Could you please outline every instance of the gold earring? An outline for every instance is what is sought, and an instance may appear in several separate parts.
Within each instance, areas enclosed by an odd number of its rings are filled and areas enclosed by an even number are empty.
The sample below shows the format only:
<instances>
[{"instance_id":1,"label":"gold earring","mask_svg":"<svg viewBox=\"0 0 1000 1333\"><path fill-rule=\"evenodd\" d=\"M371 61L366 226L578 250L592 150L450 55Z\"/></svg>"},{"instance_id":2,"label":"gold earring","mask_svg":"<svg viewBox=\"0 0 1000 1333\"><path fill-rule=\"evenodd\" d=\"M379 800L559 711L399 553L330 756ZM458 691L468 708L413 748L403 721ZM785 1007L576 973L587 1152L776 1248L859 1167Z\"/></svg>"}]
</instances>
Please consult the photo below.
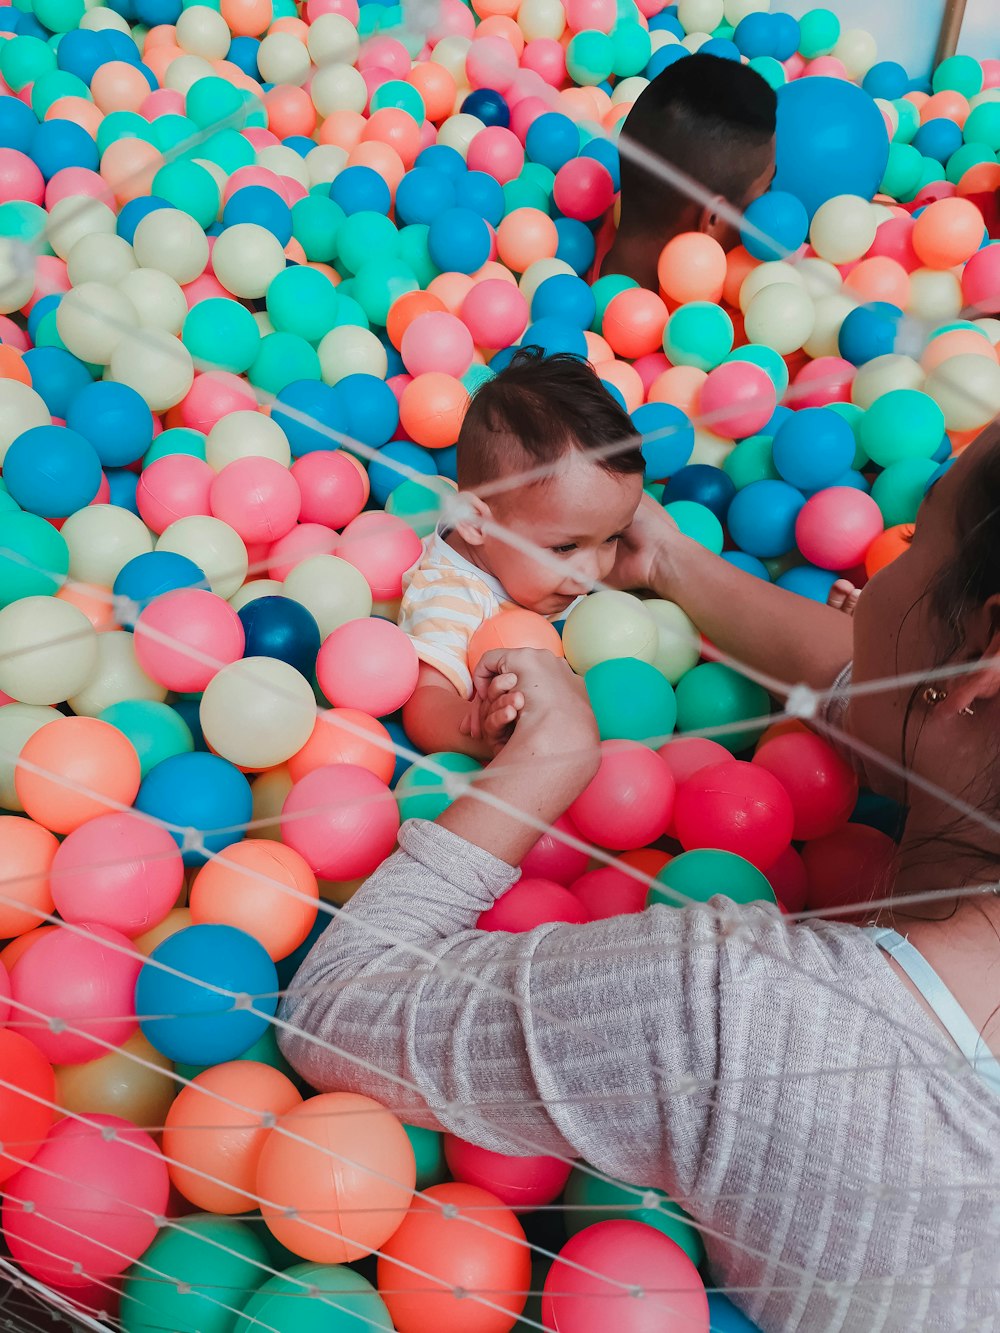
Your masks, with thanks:
<instances>
[{"instance_id":1,"label":"gold earring","mask_svg":"<svg viewBox=\"0 0 1000 1333\"><path fill-rule=\"evenodd\" d=\"M922 692L922 698L925 703L932 707L942 702L947 699L948 695L947 690L941 690L932 685L928 685Z\"/></svg>"},{"instance_id":2,"label":"gold earring","mask_svg":"<svg viewBox=\"0 0 1000 1333\"><path fill-rule=\"evenodd\" d=\"M968 716L970 717L975 715L975 710L973 705L967 705L959 710L959 716Z\"/></svg>"}]
</instances>

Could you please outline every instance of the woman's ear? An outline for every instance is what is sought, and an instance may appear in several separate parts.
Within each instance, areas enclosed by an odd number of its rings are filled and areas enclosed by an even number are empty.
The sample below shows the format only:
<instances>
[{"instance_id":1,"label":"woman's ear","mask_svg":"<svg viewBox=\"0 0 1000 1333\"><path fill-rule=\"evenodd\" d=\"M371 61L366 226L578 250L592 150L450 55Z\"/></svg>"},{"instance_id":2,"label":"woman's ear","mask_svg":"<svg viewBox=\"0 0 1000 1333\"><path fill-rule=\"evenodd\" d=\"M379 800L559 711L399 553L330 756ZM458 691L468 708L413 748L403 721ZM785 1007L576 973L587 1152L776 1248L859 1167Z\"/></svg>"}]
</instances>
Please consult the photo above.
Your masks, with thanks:
<instances>
[{"instance_id":1,"label":"woman's ear","mask_svg":"<svg viewBox=\"0 0 1000 1333\"><path fill-rule=\"evenodd\" d=\"M466 544L470 546L482 545L484 538L484 527L492 518L491 510L488 504L472 492L460 492L457 498L460 504L460 513L454 525L454 529Z\"/></svg>"},{"instance_id":2,"label":"woman's ear","mask_svg":"<svg viewBox=\"0 0 1000 1333\"><path fill-rule=\"evenodd\" d=\"M941 712L946 716L969 715L975 713L977 706L984 704L1000 695L1000 594L987 600L977 617L972 634L967 641L970 657L967 671L941 682L941 688L947 689L947 699L942 702Z\"/></svg>"}]
</instances>

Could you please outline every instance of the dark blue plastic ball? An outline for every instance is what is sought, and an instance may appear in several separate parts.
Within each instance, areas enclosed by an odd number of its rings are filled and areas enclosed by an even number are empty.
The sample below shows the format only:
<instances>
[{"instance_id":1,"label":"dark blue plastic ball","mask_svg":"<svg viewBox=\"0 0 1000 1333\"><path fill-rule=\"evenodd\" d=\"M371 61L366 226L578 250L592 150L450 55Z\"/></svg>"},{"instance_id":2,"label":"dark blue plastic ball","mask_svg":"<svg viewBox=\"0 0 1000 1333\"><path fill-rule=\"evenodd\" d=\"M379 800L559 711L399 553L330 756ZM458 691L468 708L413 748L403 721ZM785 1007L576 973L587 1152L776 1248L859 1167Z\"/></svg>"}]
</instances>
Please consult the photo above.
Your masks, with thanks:
<instances>
[{"instance_id":1,"label":"dark blue plastic ball","mask_svg":"<svg viewBox=\"0 0 1000 1333\"><path fill-rule=\"evenodd\" d=\"M29 337L33 343L37 341L39 326L44 317L51 312L57 310L62 298L62 293L53 293L40 298L33 306L27 318L27 330Z\"/></svg>"},{"instance_id":2,"label":"dark blue plastic ball","mask_svg":"<svg viewBox=\"0 0 1000 1333\"><path fill-rule=\"evenodd\" d=\"M358 165L344 168L330 184L330 198L340 206L348 216L361 212L376 212L387 216L391 207L391 197L389 186L378 172L366 166Z\"/></svg>"},{"instance_id":3,"label":"dark blue plastic ball","mask_svg":"<svg viewBox=\"0 0 1000 1333\"><path fill-rule=\"evenodd\" d=\"M434 450L433 455L438 475L449 479L453 481L457 481L457 445L453 445L446 448Z\"/></svg>"},{"instance_id":4,"label":"dark blue plastic ball","mask_svg":"<svg viewBox=\"0 0 1000 1333\"><path fill-rule=\"evenodd\" d=\"M681 39L686 35L685 29L676 16L676 7L668 7L652 17L648 24L650 32L659 31L668 32Z\"/></svg>"},{"instance_id":5,"label":"dark blue plastic ball","mask_svg":"<svg viewBox=\"0 0 1000 1333\"><path fill-rule=\"evenodd\" d=\"M709 1316L712 1333L759 1333L758 1328L734 1305L725 1297L713 1291L709 1296Z\"/></svg>"},{"instance_id":6,"label":"dark blue plastic ball","mask_svg":"<svg viewBox=\"0 0 1000 1333\"><path fill-rule=\"evenodd\" d=\"M288 663L308 679L312 678L321 642L320 630L314 616L300 603L291 598L279 595L256 598L243 606L238 613L245 632L244 657L262 656L274 658Z\"/></svg>"},{"instance_id":7,"label":"dark blue plastic ball","mask_svg":"<svg viewBox=\"0 0 1000 1333\"><path fill-rule=\"evenodd\" d=\"M64 33L60 39L56 52L57 65L60 70L73 74L89 85L94 76L103 63L114 58L109 43L103 40L103 33L79 29Z\"/></svg>"},{"instance_id":8,"label":"dark blue plastic ball","mask_svg":"<svg viewBox=\"0 0 1000 1333\"><path fill-rule=\"evenodd\" d=\"M724 522L730 505L736 493L736 487L728 475L720 469L706 464L688 464L672 475L665 487L662 499L664 505L682 500L697 502L712 511L720 521Z\"/></svg>"},{"instance_id":9,"label":"dark blue plastic ball","mask_svg":"<svg viewBox=\"0 0 1000 1333\"><path fill-rule=\"evenodd\" d=\"M745 552L763 559L784 555L795 548L795 520L805 501L802 493L784 481L776 480L762 480L749 484L736 494L729 508L727 522L733 541Z\"/></svg>"},{"instance_id":10,"label":"dark blue plastic ball","mask_svg":"<svg viewBox=\"0 0 1000 1333\"><path fill-rule=\"evenodd\" d=\"M492 89L480 88L470 93L462 102L461 112L478 117L486 126L500 126L506 129L510 123L510 112L507 102L500 93Z\"/></svg>"},{"instance_id":11,"label":"dark blue plastic ball","mask_svg":"<svg viewBox=\"0 0 1000 1333\"><path fill-rule=\"evenodd\" d=\"M635 410L631 415L633 426L642 439L642 451L646 464L646 477L649 481L660 482L678 472L687 464L694 447L694 428L687 414L681 408L665 403L648 403Z\"/></svg>"}]
</instances>

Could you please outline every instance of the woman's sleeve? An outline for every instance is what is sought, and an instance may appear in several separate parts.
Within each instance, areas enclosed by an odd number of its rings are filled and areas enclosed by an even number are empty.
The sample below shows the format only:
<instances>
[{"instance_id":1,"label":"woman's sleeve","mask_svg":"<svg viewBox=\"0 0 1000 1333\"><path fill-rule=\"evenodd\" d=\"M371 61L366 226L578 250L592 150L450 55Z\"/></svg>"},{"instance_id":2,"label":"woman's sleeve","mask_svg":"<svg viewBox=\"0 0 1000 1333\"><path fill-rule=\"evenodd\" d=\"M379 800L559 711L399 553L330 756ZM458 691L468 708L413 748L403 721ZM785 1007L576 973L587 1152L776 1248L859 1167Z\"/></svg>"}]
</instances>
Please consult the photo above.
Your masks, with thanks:
<instances>
[{"instance_id":1,"label":"woman's sleeve","mask_svg":"<svg viewBox=\"0 0 1000 1333\"><path fill-rule=\"evenodd\" d=\"M727 963L725 942L735 918L724 905L678 911L666 907L582 926L546 925L524 934L478 932L476 918L518 877L515 870L436 825L413 821L401 828L400 850L375 873L319 939L292 982L279 1014L281 1047L293 1066L316 1088L363 1092L392 1107L404 1121L447 1129L501 1153L582 1156L599 1169L686 1194L704 1154L721 1058L719 1003ZM739 1042L730 1044L728 1073L741 1073Z\"/></svg>"}]
</instances>

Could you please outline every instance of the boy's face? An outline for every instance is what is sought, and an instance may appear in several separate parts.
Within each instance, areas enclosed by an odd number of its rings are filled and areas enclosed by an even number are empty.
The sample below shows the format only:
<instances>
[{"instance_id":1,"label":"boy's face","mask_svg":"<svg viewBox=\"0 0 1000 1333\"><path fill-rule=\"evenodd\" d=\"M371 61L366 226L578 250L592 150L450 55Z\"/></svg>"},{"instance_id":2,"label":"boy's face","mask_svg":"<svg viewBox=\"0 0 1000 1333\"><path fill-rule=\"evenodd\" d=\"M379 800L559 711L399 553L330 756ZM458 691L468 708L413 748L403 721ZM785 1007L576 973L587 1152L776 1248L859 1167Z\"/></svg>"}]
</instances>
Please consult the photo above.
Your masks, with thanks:
<instances>
[{"instance_id":1,"label":"boy's face","mask_svg":"<svg viewBox=\"0 0 1000 1333\"><path fill-rule=\"evenodd\" d=\"M487 497L493 516L479 548L487 566L517 604L546 616L557 616L579 596L591 592L594 582L606 579L614 565L619 537L632 522L642 494L642 476L611 474L574 449L563 457L552 477L541 483L519 487Z\"/></svg>"}]
</instances>

